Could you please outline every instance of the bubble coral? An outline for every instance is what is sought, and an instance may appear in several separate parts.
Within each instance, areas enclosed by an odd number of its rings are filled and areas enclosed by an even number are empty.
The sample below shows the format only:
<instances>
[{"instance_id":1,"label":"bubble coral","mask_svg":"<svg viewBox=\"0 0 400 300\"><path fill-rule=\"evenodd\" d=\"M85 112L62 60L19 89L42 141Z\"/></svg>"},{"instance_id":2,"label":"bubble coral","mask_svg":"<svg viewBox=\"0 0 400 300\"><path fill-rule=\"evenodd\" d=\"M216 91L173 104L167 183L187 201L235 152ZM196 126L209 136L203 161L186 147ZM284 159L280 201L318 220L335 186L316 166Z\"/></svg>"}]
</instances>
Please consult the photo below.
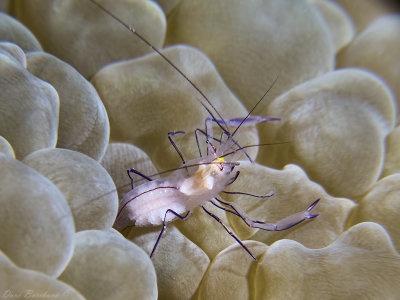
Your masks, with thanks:
<instances>
[{"instance_id":1,"label":"bubble coral","mask_svg":"<svg viewBox=\"0 0 400 300\"><path fill-rule=\"evenodd\" d=\"M210 207L244 242L257 258L257 263L213 220L196 208L186 222L177 221L170 224L152 260L148 257L161 227L129 228L120 234L111 228L117 209L116 185L120 198L131 188L125 169L134 168L149 175L180 165L179 157L167 140L168 131L184 130L188 133L175 139L186 160L199 155L192 133L209 115L200 102L206 102L175 70L119 23L88 1L29 1L10 2L10 10L19 20L0 13L0 30L0 76L0 250L0 293L22 294L32 290L38 295L64 293L68 298L107 299L250 299L346 298L385 299L397 297L400 293L396 280L400 274L398 215L399 211L398 183L399 179L398 70L399 15L387 15L390 10L373 0L335 1L314 0L246 1L160 1L161 8L153 1L137 0L113 2L99 1L125 22L133 26L174 62L206 95L224 118L243 117L277 78L271 90L253 114L278 117L282 120L249 128L242 127L235 136L240 144L277 143L249 151L256 163L241 161L241 175L229 189L262 195L275 191L274 197L254 199L240 195L224 195L224 199L238 203L251 216L272 222L305 208L317 198L322 198L316 209L319 217L282 232L269 232L247 227L239 219Z\"/></svg>"},{"instance_id":2,"label":"bubble coral","mask_svg":"<svg viewBox=\"0 0 400 300\"><path fill-rule=\"evenodd\" d=\"M59 299L71 300L76 299L83 300L85 298L70 286L54 278L43 273L17 267L7 256L0 252L0 267L2 278L0 285L0 289L2 293L2 298L6 299L9 298L19 299L30 298L39 298L44 299L53 297Z\"/></svg>"}]
</instances>

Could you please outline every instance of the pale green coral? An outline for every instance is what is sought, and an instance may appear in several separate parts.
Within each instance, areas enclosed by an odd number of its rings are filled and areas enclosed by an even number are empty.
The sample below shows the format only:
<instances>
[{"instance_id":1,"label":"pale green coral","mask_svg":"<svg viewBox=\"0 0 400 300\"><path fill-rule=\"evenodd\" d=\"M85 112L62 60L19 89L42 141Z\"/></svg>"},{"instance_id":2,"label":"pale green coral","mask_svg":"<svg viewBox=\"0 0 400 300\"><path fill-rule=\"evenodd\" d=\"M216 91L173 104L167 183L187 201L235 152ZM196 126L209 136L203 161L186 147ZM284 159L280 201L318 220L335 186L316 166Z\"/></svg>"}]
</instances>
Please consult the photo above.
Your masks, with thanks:
<instances>
[{"instance_id":1,"label":"pale green coral","mask_svg":"<svg viewBox=\"0 0 400 300\"><path fill-rule=\"evenodd\" d=\"M199 291L197 299L209 299L213 297L217 299L320 299L331 298L352 299L356 297L367 299L395 299L400 291L397 284L397 279L400 274L400 256L394 249L387 232L376 223L361 223L345 232L333 243L327 247L319 249L310 249L292 240L281 240L269 246L258 242L250 241L245 244L260 258L258 263L243 258L241 247L237 245L227 248L214 259L205 276Z\"/></svg>"},{"instance_id":2,"label":"pale green coral","mask_svg":"<svg viewBox=\"0 0 400 300\"><path fill-rule=\"evenodd\" d=\"M53 54L74 67L85 77L91 77L96 71L107 63L142 55L152 50L139 40L132 39L127 33L125 28L88 1L62 1L54 2L46 0L21 1L17 0L16 15L25 25L29 27L42 44L45 51ZM126 22L134 24L139 31L146 35L155 46L160 47L164 40L166 21L161 8L152 1L141 0L137 1L124 0L113 4L113 12Z\"/></svg>"},{"instance_id":3,"label":"pale green coral","mask_svg":"<svg viewBox=\"0 0 400 300\"><path fill-rule=\"evenodd\" d=\"M296 163L303 167L310 178L322 184L333 195L345 197L353 197L362 195L370 189L372 185L379 177L384 161L384 141L394 127L396 118L396 107L395 100L384 82L372 73L357 69L344 69L330 72L297 86L273 100L265 111L266 115L273 115L284 116L280 122L275 122L263 127L261 131L261 142L276 141L288 141L289 143L280 148L276 147L262 148L258 160L262 163L279 168L290 162Z\"/></svg>"},{"instance_id":4,"label":"pale green coral","mask_svg":"<svg viewBox=\"0 0 400 300\"><path fill-rule=\"evenodd\" d=\"M338 67L358 67L367 69L374 72L386 81L397 99L397 107L400 103L400 87L398 83L400 79L400 16L393 14L391 15L383 16L375 20L351 42L349 46L339 53L337 60Z\"/></svg>"},{"instance_id":5,"label":"pale green coral","mask_svg":"<svg viewBox=\"0 0 400 300\"><path fill-rule=\"evenodd\" d=\"M190 299L195 293L210 263L210 259L202 249L183 234L172 224L171 224L160 243L152 259L157 275L157 281L159 292L159 299ZM144 249L148 253L150 253L159 234L161 226L146 228L141 227L137 228L132 228L126 237Z\"/></svg>"},{"instance_id":6,"label":"pale green coral","mask_svg":"<svg viewBox=\"0 0 400 300\"><path fill-rule=\"evenodd\" d=\"M161 1L169 17L165 44L166 19L161 8L151 1L100 2L157 46L175 44L162 51L200 87L224 118L243 117L277 77L277 82L254 114L278 117L282 120L258 126L261 142L275 144L248 151L259 163L241 162L240 175L229 190L264 195L274 191L274 195L268 198L222 195L225 200L237 202L251 217L273 222L305 208L319 197L318 217L279 233L249 228L239 219L210 206L209 210L217 214L232 228L259 261L255 261L215 221L198 208L188 220L170 223L151 261L149 256L161 227L127 228L122 235L111 228L117 212L114 180L120 197L131 188L125 169L134 168L148 175L181 165L180 158L167 139L167 132L183 130L188 134L174 137L186 160L199 155L193 133L210 115L199 102L207 102L168 64L155 53L140 56L152 50L89 1L12 1L13 11L34 33L44 48L55 56L42 52L23 53L30 47L39 50L39 44L22 25L5 15L0 15L0 37L14 43L2 43L0 53L1 70L0 133L0 193L0 248L8 257L0 254L0 296L9 290L22 293L24 287L36 292L65 292L72 298L107 299L176 299L249 299L393 298L400 294L396 280L400 274L399 239L398 213L399 149L396 105L398 73L398 16L384 16L389 10L379 6L376 0L332 1L317 0L279 1ZM260 143L255 127L242 127L234 137L242 145ZM362 67L369 70L351 69L333 70L337 50L339 67ZM204 51L184 45L174 45L184 41ZM108 144L108 129L116 143Z\"/></svg>"},{"instance_id":7,"label":"pale green coral","mask_svg":"<svg viewBox=\"0 0 400 300\"><path fill-rule=\"evenodd\" d=\"M327 247L320 249L309 249L298 243L290 240L282 240L271 245L256 268L255 279L255 299L323 299L331 297L346 299L360 298L367 299L393 299L399 295L399 287L396 280L400 274L400 256L394 249L387 232L379 225L375 223L362 223L353 227L344 233L333 243Z\"/></svg>"},{"instance_id":8,"label":"pale green coral","mask_svg":"<svg viewBox=\"0 0 400 300\"><path fill-rule=\"evenodd\" d=\"M85 298L72 287L54 278L43 273L17 267L11 260L0 251L0 276L2 279L0 283L1 298L6 299L26 299L30 298L43 299L53 298L69 300L73 300L75 299L82 300Z\"/></svg>"},{"instance_id":9,"label":"pale green coral","mask_svg":"<svg viewBox=\"0 0 400 300\"><path fill-rule=\"evenodd\" d=\"M20 267L39 271L54 277L58 276L66 266L72 254L74 247L73 241L74 225L70 209L63 195L52 182L33 169L18 161L0 154L0 184L1 188L0 199L0 218L1 222L0 231L0 248L16 264Z\"/></svg>"},{"instance_id":10,"label":"pale green coral","mask_svg":"<svg viewBox=\"0 0 400 300\"><path fill-rule=\"evenodd\" d=\"M168 132L178 130L187 132L189 134L175 138L187 160L198 156L198 149L191 133L197 128L204 127L204 120L210 116L200 102L207 105L206 101L200 97L193 88L156 54L151 54L144 57L110 65L105 67L93 76L91 81L98 91L104 103L110 118L112 140L129 142L138 146L148 153L155 165L161 170L179 166L179 157L167 138ZM232 118L246 114L245 108L226 86L210 60L202 53L196 49L186 46L174 46L166 49L163 53L176 63L210 98L217 110L222 112L222 118ZM252 130L247 130L245 136L238 131L237 140L243 144L258 144L257 134L253 126ZM249 154L255 156L256 151L249 149ZM220 117L211 109L216 118ZM167 124L173 124L170 128Z\"/></svg>"},{"instance_id":11,"label":"pale green coral","mask_svg":"<svg viewBox=\"0 0 400 300\"><path fill-rule=\"evenodd\" d=\"M76 231L92 229L100 229L105 230L110 228L114 222L117 213L118 203L114 182L106 171L98 162L79 152L59 148L54 149L44 149L36 151L30 154L23 159L24 163L38 171L52 181L64 195L71 209L74 220Z\"/></svg>"},{"instance_id":12,"label":"pale green coral","mask_svg":"<svg viewBox=\"0 0 400 300\"><path fill-rule=\"evenodd\" d=\"M10 144L4 137L0 136L0 152L6 155L7 156L15 158L14 150L13 150L11 145Z\"/></svg>"},{"instance_id":13,"label":"pale green coral","mask_svg":"<svg viewBox=\"0 0 400 300\"><path fill-rule=\"evenodd\" d=\"M0 11L0 32L1 40L10 42L18 44L24 51L42 50L42 49L38 41L31 31L17 20L6 14Z\"/></svg>"},{"instance_id":14,"label":"pale green coral","mask_svg":"<svg viewBox=\"0 0 400 300\"><path fill-rule=\"evenodd\" d=\"M153 299L157 299L156 275L151 260L144 251L134 244L115 233L98 230L85 230L75 234L75 242L76 244L73 256L67 267L61 275L60 280L69 283L82 293L88 299Z\"/></svg>"},{"instance_id":15,"label":"pale green coral","mask_svg":"<svg viewBox=\"0 0 400 300\"><path fill-rule=\"evenodd\" d=\"M102 158L101 163L110 175L118 188L118 192L119 198L122 198L125 194L131 190L131 182L127 175L126 170L133 168L143 174L152 175L157 174L157 170L146 153L139 148L131 144L125 143L109 143L105 154ZM134 184L140 184L145 181L142 179L138 179ZM156 178L159 176L154 176L151 178Z\"/></svg>"},{"instance_id":16,"label":"pale green coral","mask_svg":"<svg viewBox=\"0 0 400 300\"><path fill-rule=\"evenodd\" d=\"M13 147L16 156L19 160L31 152L42 148L55 146L57 138L57 133L59 106L59 101L57 92L50 84L37 78L25 69L25 60L24 55L20 56L21 50L11 51L11 48L18 48L15 44L11 47L9 43L1 43L2 52L6 52L0 58L0 88L2 92L0 95L0 133ZM33 122L36 126L31 126Z\"/></svg>"},{"instance_id":17,"label":"pale green coral","mask_svg":"<svg viewBox=\"0 0 400 300\"><path fill-rule=\"evenodd\" d=\"M349 44L354 37L355 33L354 27L352 22L347 13L342 7L333 1L327 0L309 0L309 2L315 6L323 16L324 20L329 27L335 47L336 52L344 47Z\"/></svg>"},{"instance_id":18,"label":"pale green coral","mask_svg":"<svg viewBox=\"0 0 400 300\"><path fill-rule=\"evenodd\" d=\"M108 142L109 134L109 124L107 114L103 104L96 91L90 83L72 67L66 63L53 56L43 52L33 52L27 54L27 69L30 73L43 80L51 84L56 89L59 96L60 108L58 127L57 147L75 150L86 154L99 161L104 154Z\"/></svg>"},{"instance_id":19,"label":"pale green coral","mask_svg":"<svg viewBox=\"0 0 400 300\"><path fill-rule=\"evenodd\" d=\"M166 45L181 43L189 44L198 48L211 58L223 78L232 91L238 96L248 109L252 108L254 104L264 93L277 76L278 80L268 95L272 99L287 90L304 81L324 73L333 69L334 61L334 46L329 29L317 10L304 1L283 0L279 1L259 1L221 0L217 2L210 0L201 1L191 0L182 1L169 15L166 41Z\"/></svg>"},{"instance_id":20,"label":"pale green coral","mask_svg":"<svg viewBox=\"0 0 400 300\"><path fill-rule=\"evenodd\" d=\"M349 221L350 226L366 221L374 221L384 226L391 236L394 244L398 251L400 251L400 221L399 217L400 205L400 172L392 175L385 177L374 184L374 185L370 190L360 201L358 206L354 208L354 211Z\"/></svg>"}]
</instances>

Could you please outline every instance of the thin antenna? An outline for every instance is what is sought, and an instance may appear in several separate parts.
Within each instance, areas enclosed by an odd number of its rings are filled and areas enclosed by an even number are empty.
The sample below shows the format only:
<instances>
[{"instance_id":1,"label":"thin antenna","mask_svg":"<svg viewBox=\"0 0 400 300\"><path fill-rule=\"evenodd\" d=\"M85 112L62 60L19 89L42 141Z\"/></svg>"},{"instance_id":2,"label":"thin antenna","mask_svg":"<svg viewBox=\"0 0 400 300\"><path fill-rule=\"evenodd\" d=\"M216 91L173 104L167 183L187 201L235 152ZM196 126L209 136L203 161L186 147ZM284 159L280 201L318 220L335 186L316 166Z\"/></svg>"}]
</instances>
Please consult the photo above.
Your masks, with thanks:
<instances>
[{"instance_id":1,"label":"thin antenna","mask_svg":"<svg viewBox=\"0 0 400 300\"><path fill-rule=\"evenodd\" d=\"M120 19L110 11L100 4L93 0L88 0L90 1L99 8L110 16L124 27L134 34L146 44L154 51L159 55L173 68L201 95L212 108L223 122L224 126L223 127L218 121L210 110L202 101L198 100L200 103L212 117L218 125L226 134L230 135L230 132L228 131L228 127L225 122L225 121L217 110L211 102L201 90L196 85L192 80L187 77L185 73L184 73L167 57L157 48L154 46L145 38L140 34L132 27Z\"/></svg>"},{"instance_id":2,"label":"thin antenna","mask_svg":"<svg viewBox=\"0 0 400 300\"><path fill-rule=\"evenodd\" d=\"M235 134L242 125L249 117L255 109L261 102L264 98L269 92L272 89L276 82L278 78L278 76L276 76L276 77L270 86L264 94L253 107L248 113L246 116L236 128L232 134L232 137Z\"/></svg>"},{"instance_id":3,"label":"thin antenna","mask_svg":"<svg viewBox=\"0 0 400 300\"><path fill-rule=\"evenodd\" d=\"M210 106L216 113L220 120L217 120L213 113L211 111L200 99L196 98L196 99L209 114L226 135L232 139L233 143L241 149L249 160L250 162L254 162L253 161L243 148L233 139L233 136L247 119L272 88L279 77L277 76L274 80L272 84L260 99L241 122L236 128L232 135L229 131L227 123L221 115L216 108L202 91L186 74L182 71L166 56L157 48L150 43L147 39L140 34L132 27L123 21L115 15L109 10L94 0L89 0L101 10L111 17L116 21L135 35L147 45L155 52L160 56L188 82L202 97Z\"/></svg>"}]
</instances>

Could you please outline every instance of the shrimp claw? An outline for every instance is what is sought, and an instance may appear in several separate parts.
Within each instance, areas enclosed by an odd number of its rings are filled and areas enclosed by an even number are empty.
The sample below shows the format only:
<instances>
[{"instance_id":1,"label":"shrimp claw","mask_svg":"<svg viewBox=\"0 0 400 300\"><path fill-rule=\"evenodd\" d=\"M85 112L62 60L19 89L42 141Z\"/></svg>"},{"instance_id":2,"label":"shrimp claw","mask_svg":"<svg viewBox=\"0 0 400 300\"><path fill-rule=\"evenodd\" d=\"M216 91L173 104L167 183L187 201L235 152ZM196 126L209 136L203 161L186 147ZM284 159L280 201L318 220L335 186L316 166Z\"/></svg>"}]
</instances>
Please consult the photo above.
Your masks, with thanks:
<instances>
[{"instance_id":1,"label":"shrimp claw","mask_svg":"<svg viewBox=\"0 0 400 300\"><path fill-rule=\"evenodd\" d=\"M228 127L234 128L240 125L241 126L246 126L255 125L259 123L265 122L278 121L280 120L280 118L272 117L268 117L255 115L251 115L244 118L235 118L227 120L225 120L225 124L226 123ZM206 121L209 122L213 122L215 123L223 121L221 120L215 120L211 118L207 118Z\"/></svg>"},{"instance_id":2,"label":"shrimp claw","mask_svg":"<svg viewBox=\"0 0 400 300\"><path fill-rule=\"evenodd\" d=\"M308 219L312 219L318 216L320 214L311 214L311 210L317 205L320 200L319 198L311 204L307 209L301 212L296 213L281 220L276 223L268 223L261 221L253 219L244 212L237 204L223 201L221 199L215 198L218 202L224 205L229 206L233 210L227 210L220 207L222 209L226 211L234 214L238 216L250 227L257 228L269 231L280 231L288 229ZM214 205L216 204L211 201Z\"/></svg>"},{"instance_id":3,"label":"shrimp claw","mask_svg":"<svg viewBox=\"0 0 400 300\"><path fill-rule=\"evenodd\" d=\"M290 228L308 219L312 219L318 216L320 214L312 214L310 213L313 208L317 205L320 199L318 199L310 205L307 209L302 212L296 213L281 220L274 224L261 222L262 221L255 221L252 227L268 230L277 231L285 230Z\"/></svg>"}]
</instances>

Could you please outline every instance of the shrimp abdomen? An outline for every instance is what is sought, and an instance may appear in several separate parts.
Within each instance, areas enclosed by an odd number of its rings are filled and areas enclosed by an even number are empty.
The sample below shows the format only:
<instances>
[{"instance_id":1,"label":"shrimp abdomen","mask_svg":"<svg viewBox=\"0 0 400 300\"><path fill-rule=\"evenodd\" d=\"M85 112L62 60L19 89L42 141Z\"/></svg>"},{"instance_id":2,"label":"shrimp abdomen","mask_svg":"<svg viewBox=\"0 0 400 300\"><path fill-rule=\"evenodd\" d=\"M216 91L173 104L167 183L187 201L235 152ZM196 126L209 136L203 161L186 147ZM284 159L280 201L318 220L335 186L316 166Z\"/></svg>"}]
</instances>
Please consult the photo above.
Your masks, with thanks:
<instances>
[{"instance_id":1,"label":"shrimp abdomen","mask_svg":"<svg viewBox=\"0 0 400 300\"><path fill-rule=\"evenodd\" d=\"M126 194L120 202L119 212L115 223L114 224L114 228L121 231L128 226L133 225L138 226L161 225L166 217L166 223L172 220L176 217L172 214L165 215L167 210L171 209L177 213L181 214L187 211L186 204L187 200L187 196L179 191L177 187L168 183L167 181L161 179L159 180L154 180L136 187Z\"/></svg>"}]
</instances>

